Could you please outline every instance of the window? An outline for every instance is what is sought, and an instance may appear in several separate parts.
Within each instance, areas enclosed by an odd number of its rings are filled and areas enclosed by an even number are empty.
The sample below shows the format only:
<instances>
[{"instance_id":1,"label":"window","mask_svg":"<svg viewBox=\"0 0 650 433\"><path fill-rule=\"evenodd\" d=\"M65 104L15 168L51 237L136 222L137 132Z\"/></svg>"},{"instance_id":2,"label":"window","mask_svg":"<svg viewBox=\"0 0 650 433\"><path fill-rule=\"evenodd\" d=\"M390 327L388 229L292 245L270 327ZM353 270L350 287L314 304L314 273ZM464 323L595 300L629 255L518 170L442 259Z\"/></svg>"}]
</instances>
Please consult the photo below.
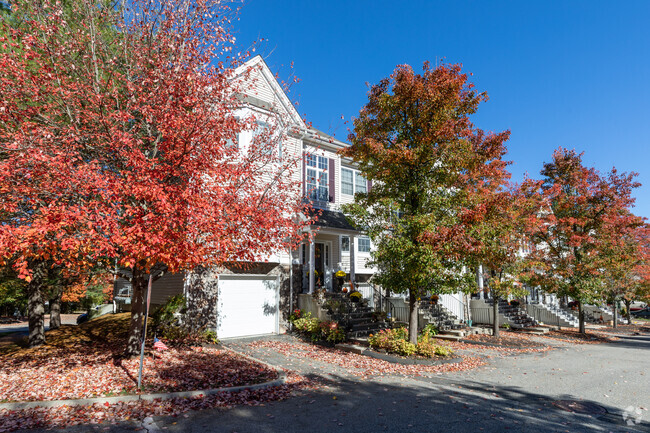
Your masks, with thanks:
<instances>
[{"instance_id":1,"label":"window","mask_svg":"<svg viewBox=\"0 0 650 433\"><path fill-rule=\"evenodd\" d=\"M366 193L367 191L367 182L365 178L358 172L355 172L355 187L356 193Z\"/></svg>"},{"instance_id":2,"label":"window","mask_svg":"<svg viewBox=\"0 0 650 433\"><path fill-rule=\"evenodd\" d=\"M235 139L228 139L226 142L226 148L231 148L238 149L239 147L239 143L240 139L239 138L239 134L235 134Z\"/></svg>"},{"instance_id":3,"label":"window","mask_svg":"<svg viewBox=\"0 0 650 433\"><path fill-rule=\"evenodd\" d=\"M357 242L358 246L358 251L361 252L369 253L370 251L370 239L366 237L359 237Z\"/></svg>"},{"instance_id":4,"label":"window","mask_svg":"<svg viewBox=\"0 0 650 433\"><path fill-rule=\"evenodd\" d=\"M353 175L353 171L349 169L343 168L341 170L341 190L343 194L354 195Z\"/></svg>"},{"instance_id":5,"label":"window","mask_svg":"<svg viewBox=\"0 0 650 433\"><path fill-rule=\"evenodd\" d=\"M310 200L328 202L329 198L327 169L328 167L328 158L322 156L310 155L306 155L306 162L307 169L306 178L307 189Z\"/></svg>"},{"instance_id":6,"label":"window","mask_svg":"<svg viewBox=\"0 0 650 433\"><path fill-rule=\"evenodd\" d=\"M240 138L240 133L235 133L237 134L233 134L235 138L229 138L226 142L226 148L232 148L237 149L239 148ZM240 117L238 116L234 116L238 123L240 121Z\"/></svg>"},{"instance_id":7,"label":"window","mask_svg":"<svg viewBox=\"0 0 650 433\"><path fill-rule=\"evenodd\" d=\"M341 252L347 254L349 254L350 250L350 238L347 236L342 236L341 239Z\"/></svg>"},{"instance_id":8,"label":"window","mask_svg":"<svg viewBox=\"0 0 650 433\"><path fill-rule=\"evenodd\" d=\"M367 182L365 178L358 171L346 168L341 168L341 186L342 194L350 195L354 195L356 193L367 193Z\"/></svg>"},{"instance_id":9,"label":"window","mask_svg":"<svg viewBox=\"0 0 650 433\"><path fill-rule=\"evenodd\" d=\"M272 141L272 137L268 136L269 124L267 123L256 119L256 125L255 129L253 133L253 139L255 144L263 149L263 153L269 155L273 153L275 149L275 145L270 142L266 143L264 141L268 140Z\"/></svg>"}]
</instances>

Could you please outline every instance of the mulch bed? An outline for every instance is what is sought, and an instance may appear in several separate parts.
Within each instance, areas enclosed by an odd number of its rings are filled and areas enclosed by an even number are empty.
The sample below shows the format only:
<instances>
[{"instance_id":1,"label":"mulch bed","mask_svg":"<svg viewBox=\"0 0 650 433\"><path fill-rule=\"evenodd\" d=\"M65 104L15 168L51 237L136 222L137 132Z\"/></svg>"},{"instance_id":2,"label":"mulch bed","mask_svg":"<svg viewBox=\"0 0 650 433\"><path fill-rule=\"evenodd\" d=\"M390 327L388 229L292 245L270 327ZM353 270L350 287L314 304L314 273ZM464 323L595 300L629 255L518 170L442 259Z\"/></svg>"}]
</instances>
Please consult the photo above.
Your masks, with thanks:
<instances>
[{"instance_id":1,"label":"mulch bed","mask_svg":"<svg viewBox=\"0 0 650 433\"><path fill-rule=\"evenodd\" d=\"M616 328L610 327L599 329L599 332L609 333L616 334L628 334L626 335L635 334L650 334L650 328L646 325L641 325L635 324L625 325L619 324Z\"/></svg>"},{"instance_id":2,"label":"mulch bed","mask_svg":"<svg viewBox=\"0 0 650 433\"><path fill-rule=\"evenodd\" d=\"M303 358L334 365L345 370L350 375L365 377L392 375L413 375L417 376L427 373L442 373L462 371L475 368L487 364L484 360L478 357L460 356L459 362L448 363L435 365L404 365L367 356L300 342L292 343L273 341L260 341L249 343L249 347L255 349L270 349L290 359Z\"/></svg>"},{"instance_id":3,"label":"mulch bed","mask_svg":"<svg viewBox=\"0 0 650 433\"><path fill-rule=\"evenodd\" d=\"M552 331L547 334L540 335L540 337L552 339L577 344L594 344L609 343L617 341L617 337L609 336L598 331L588 330L585 335L580 333L574 329L563 329L559 331Z\"/></svg>"},{"instance_id":4,"label":"mulch bed","mask_svg":"<svg viewBox=\"0 0 650 433\"><path fill-rule=\"evenodd\" d=\"M86 398L139 393L137 386L139 359L122 359L129 313L99 318L79 326L65 326L46 333L47 344L33 349L22 348L16 344L0 347L0 402L55 400ZM136 402L51 408L40 408L16 410L0 409L0 433L20 428L59 427L84 423L114 422L132 418L141 419L149 415L175 415L189 410L211 407L227 407L240 404L255 405L265 401L284 399L297 389L313 386L313 382L289 371L289 384L260 390L221 394L194 399L179 399L149 402ZM143 377L144 393L151 393L211 389L260 383L276 379L279 373L274 369L218 347L186 346L173 347L170 343L170 349L159 353L146 352Z\"/></svg>"},{"instance_id":5,"label":"mulch bed","mask_svg":"<svg viewBox=\"0 0 650 433\"><path fill-rule=\"evenodd\" d=\"M497 337L486 335L479 335L475 334L466 337L461 341L469 343L481 343L492 346L516 349L542 348L547 346L538 342L529 339L521 334L511 333L505 334L505 331L502 336Z\"/></svg>"},{"instance_id":6,"label":"mulch bed","mask_svg":"<svg viewBox=\"0 0 650 433\"><path fill-rule=\"evenodd\" d=\"M165 415L189 417L188 411L221 407L226 408L243 405L248 406L258 406L270 401L275 401L287 399L299 390L316 387L316 383L298 375L289 373L286 385L251 391L246 390L235 393L222 393L203 397L191 398L179 398L150 402L146 401L128 402L113 404L98 404L83 406L65 406L53 408L39 408L16 411L0 409L0 433L9 432L20 429L39 428L60 428L80 424L90 424L101 425L114 424L119 421L135 420L140 421L149 416L160 416Z\"/></svg>"},{"instance_id":7,"label":"mulch bed","mask_svg":"<svg viewBox=\"0 0 650 433\"><path fill-rule=\"evenodd\" d=\"M85 398L137 393L137 382L139 359L123 360L90 347L85 350L34 352L0 358L0 401L35 401ZM168 392L209 389L259 383L277 379L277 372L265 366L223 350L198 347L172 348L156 355L154 360L151 355L145 356L143 382L146 393Z\"/></svg>"},{"instance_id":8,"label":"mulch bed","mask_svg":"<svg viewBox=\"0 0 650 433\"><path fill-rule=\"evenodd\" d=\"M46 333L47 344L33 349L21 348L16 345L3 347L0 356L0 402L73 399L137 393L137 379L140 359L122 359L129 317L129 313L101 317L79 326L64 325L60 328ZM145 358L143 378L144 391L148 393L209 389L260 383L277 378L277 372L267 366L252 362L245 358L218 348L184 346L174 347L170 344L170 348L163 352L154 353L148 350Z\"/></svg>"}]
</instances>

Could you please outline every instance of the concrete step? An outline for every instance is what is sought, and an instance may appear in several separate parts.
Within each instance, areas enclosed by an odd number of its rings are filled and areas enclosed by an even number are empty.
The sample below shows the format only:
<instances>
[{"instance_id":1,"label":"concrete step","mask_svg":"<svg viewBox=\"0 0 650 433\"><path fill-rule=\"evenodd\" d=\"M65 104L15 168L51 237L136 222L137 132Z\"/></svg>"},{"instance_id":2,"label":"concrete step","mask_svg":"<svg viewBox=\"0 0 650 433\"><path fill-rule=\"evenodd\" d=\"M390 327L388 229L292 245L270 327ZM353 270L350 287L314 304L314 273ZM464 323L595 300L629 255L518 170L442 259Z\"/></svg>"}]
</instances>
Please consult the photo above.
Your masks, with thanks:
<instances>
[{"instance_id":1,"label":"concrete step","mask_svg":"<svg viewBox=\"0 0 650 433\"><path fill-rule=\"evenodd\" d=\"M432 337L432 338L441 340L452 341L459 341L462 337L456 335L438 334L433 336Z\"/></svg>"},{"instance_id":2,"label":"concrete step","mask_svg":"<svg viewBox=\"0 0 650 433\"><path fill-rule=\"evenodd\" d=\"M533 334L542 335L547 333L551 330L549 328L541 327L525 327L527 328L520 329L519 332Z\"/></svg>"},{"instance_id":3,"label":"concrete step","mask_svg":"<svg viewBox=\"0 0 650 433\"><path fill-rule=\"evenodd\" d=\"M361 354L368 348L360 345L344 343L340 343L335 345L335 348L339 350L352 353Z\"/></svg>"},{"instance_id":4,"label":"concrete step","mask_svg":"<svg viewBox=\"0 0 650 433\"><path fill-rule=\"evenodd\" d=\"M457 330L449 329L451 330L446 330L440 331L438 335L451 335L455 336L464 337L466 334L467 333L463 330Z\"/></svg>"}]
</instances>

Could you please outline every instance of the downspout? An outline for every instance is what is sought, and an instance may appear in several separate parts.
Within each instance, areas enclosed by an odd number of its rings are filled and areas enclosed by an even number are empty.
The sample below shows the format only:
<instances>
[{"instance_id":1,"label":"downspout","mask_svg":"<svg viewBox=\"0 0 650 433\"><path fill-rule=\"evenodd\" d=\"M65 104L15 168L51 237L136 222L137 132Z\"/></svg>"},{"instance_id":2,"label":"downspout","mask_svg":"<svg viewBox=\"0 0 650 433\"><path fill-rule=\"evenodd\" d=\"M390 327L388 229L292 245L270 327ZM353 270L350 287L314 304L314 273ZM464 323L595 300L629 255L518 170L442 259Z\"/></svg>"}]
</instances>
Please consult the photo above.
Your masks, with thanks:
<instances>
[{"instance_id":1,"label":"downspout","mask_svg":"<svg viewBox=\"0 0 650 433\"><path fill-rule=\"evenodd\" d=\"M290 280L289 278L290 300L290 308L289 315L293 314L293 261L292 250L290 246L289 251L289 263L290 267L289 272ZM291 332L292 328L292 323L293 322L289 321L289 329Z\"/></svg>"}]
</instances>

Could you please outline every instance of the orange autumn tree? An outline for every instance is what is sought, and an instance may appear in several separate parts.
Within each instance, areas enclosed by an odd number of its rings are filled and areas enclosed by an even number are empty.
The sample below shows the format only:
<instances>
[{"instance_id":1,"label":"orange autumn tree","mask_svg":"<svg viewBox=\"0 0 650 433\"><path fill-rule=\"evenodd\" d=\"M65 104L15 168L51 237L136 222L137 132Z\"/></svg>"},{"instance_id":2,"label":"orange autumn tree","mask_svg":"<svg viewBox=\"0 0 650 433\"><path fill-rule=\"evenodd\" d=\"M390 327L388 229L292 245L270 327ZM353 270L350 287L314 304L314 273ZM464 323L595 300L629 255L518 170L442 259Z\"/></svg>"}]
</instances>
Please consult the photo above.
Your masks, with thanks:
<instances>
[{"instance_id":1,"label":"orange autumn tree","mask_svg":"<svg viewBox=\"0 0 650 433\"><path fill-rule=\"evenodd\" d=\"M368 94L368 101L354 121L354 130L349 136L351 146L340 152L355 161L364 175L373 182L369 193L356 195L354 205L346 208L360 227L366 229L376 248L371 262L378 270L373 280L392 291L409 294L409 341L417 342L418 324L418 298L431 293L447 293L473 290L475 286L474 275L464 270L476 264L473 255L482 240L473 238L471 228L485 217L480 198L487 191L498 190L508 178L507 163L501 159L506 151L504 143L509 138L509 131L486 134L471 123L470 116L475 113L480 103L487 100L487 93L477 93L459 65L442 65L432 69L426 62L420 75L407 65L398 66L391 76L372 86Z\"/></svg>"},{"instance_id":2,"label":"orange autumn tree","mask_svg":"<svg viewBox=\"0 0 650 433\"><path fill-rule=\"evenodd\" d=\"M303 211L298 182L292 172L299 169L298 161L277 151L288 123L278 116L266 120L270 127L243 150L234 145L241 130L254 127L255 118L237 119L249 71L237 68L247 56L232 53L234 40L228 30L233 14L223 2L213 0L107 1L38 2L12 1L13 20L2 20L0 88L9 89L0 96L0 140L3 156L0 162L0 212L4 223L0 230L0 246L22 276L36 286L42 281L40 270L50 263L76 269L80 260L114 259L133 284L132 311L126 355L137 354L143 321L144 299L149 273L154 266L175 272L234 261L254 261L291 243L302 224L295 216ZM34 304L41 295L34 289ZM42 343L44 338L34 338L34 344Z\"/></svg>"},{"instance_id":3,"label":"orange autumn tree","mask_svg":"<svg viewBox=\"0 0 650 433\"><path fill-rule=\"evenodd\" d=\"M585 333L584 303L598 302L606 297L605 290L607 279L606 246L619 232L610 228L617 226L625 226L632 216L629 210L634 202L632 191L641 184L634 180L636 174L619 174L614 168L608 175L603 175L593 168L582 165L582 154L559 147L554 153L552 161L544 164L541 174L545 177L540 181L527 180L522 186L523 194L537 203L528 217L527 229L529 238L536 248L527 258L529 271L528 282L533 286L539 286L547 292L570 297L577 301L579 306L579 332Z\"/></svg>"},{"instance_id":4,"label":"orange autumn tree","mask_svg":"<svg viewBox=\"0 0 650 433\"><path fill-rule=\"evenodd\" d=\"M623 300L628 320L631 324L630 306L633 301L647 301L650 296L650 228L643 218L634 215L625 211L610 223L604 232L607 236L602 236L601 259L604 268L607 272L607 277L605 281L605 298L614 305L614 312L618 302ZM616 321L613 326L617 326Z\"/></svg>"}]
</instances>

